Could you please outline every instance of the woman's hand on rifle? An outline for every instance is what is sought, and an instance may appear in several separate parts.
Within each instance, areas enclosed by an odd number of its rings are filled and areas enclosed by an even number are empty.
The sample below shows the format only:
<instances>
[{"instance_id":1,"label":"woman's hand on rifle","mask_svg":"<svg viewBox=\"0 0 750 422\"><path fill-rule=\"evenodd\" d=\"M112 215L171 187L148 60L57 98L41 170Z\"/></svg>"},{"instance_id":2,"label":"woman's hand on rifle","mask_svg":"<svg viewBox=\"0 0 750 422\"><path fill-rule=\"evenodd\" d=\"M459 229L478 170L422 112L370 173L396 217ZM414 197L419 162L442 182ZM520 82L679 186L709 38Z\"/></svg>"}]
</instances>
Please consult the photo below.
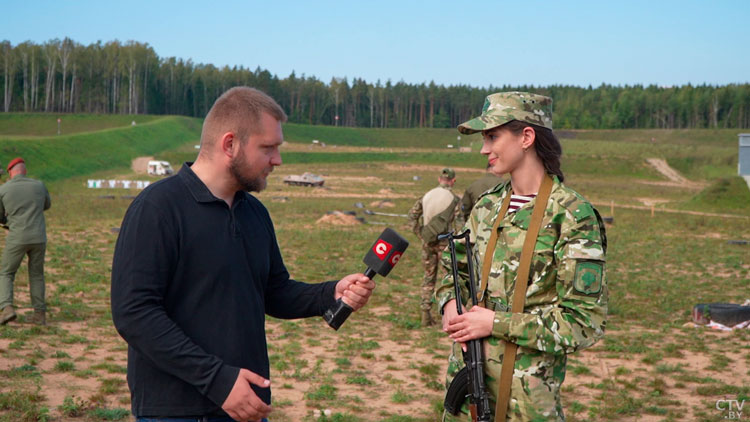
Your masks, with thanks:
<instances>
[{"instance_id":1,"label":"woman's hand on rifle","mask_svg":"<svg viewBox=\"0 0 750 422\"><path fill-rule=\"evenodd\" d=\"M449 327L454 319L459 316L457 310L456 304L456 300L454 299L446 303L443 308L443 313L442 322L443 330L450 335ZM459 343L464 353L467 349L465 343Z\"/></svg>"},{"instance_id":2,"label":"woman's hand on rifle","mask_svg":"<svg viewBox=\"0 0 750 422\"><path fill-rule=\"evenodd\" d=\"M449 332L448 329L449 325L453 318L458 316L456 305L456 300L454 299L449 301L445 304L443 308L442 327L445 332Z\"/></svg>"},{"instance_id":3,"label":"woman's hand on rifle","mask_svg":"<svg viewBox=\"0 0 750 422\"><path fill-rule=\"evenodd\" d=\"M443 330L456 342L462 343L462 349L466 350L465 342L472 340L484 338L491 334L494 321L494 312L485 308L479 306L475 306L461 315L456 313L455 299L445 304L443 319Z\"/></svg>"}]
</instances>

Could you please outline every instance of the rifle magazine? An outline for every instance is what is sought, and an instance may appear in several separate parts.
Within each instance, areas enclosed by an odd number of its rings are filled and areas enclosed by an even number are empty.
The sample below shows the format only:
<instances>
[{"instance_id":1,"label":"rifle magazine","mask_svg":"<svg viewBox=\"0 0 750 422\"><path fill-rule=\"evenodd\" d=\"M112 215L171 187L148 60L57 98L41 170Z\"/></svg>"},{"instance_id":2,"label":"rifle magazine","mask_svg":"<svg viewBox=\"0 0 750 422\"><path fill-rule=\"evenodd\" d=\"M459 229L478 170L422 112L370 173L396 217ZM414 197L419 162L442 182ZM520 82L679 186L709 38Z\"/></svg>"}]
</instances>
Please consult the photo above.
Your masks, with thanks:
<instances>
[{"instance_id":1,"label":"rifle magazine","mask_svg":"<svg viewBox=\"0 0 750 422\"><path fill-rule=\"evenodd\" d=\"M463 367L456 375L447 389L444 401L444 409L453 415L458 415L468 395L469 381L469 371L468 367Z\"/></svg>"}]
</instances>

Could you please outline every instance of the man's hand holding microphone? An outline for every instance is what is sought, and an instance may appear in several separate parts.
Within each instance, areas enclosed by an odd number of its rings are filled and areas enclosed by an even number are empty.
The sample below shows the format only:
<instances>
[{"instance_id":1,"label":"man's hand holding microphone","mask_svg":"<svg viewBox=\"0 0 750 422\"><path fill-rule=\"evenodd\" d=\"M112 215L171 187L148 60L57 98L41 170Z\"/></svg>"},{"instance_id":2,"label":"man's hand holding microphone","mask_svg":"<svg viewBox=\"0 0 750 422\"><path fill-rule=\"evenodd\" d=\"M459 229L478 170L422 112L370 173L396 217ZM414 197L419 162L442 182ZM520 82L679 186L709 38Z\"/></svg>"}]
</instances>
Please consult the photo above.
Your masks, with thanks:
<instances>
[{"instance_id":1,"label":"man's hand holding microphone","mask_svg":"<svg viewBox=\"0 0 750 422\"><path fill-rule=\"evenodd\" d=\"M375 287L374 281L362 273L358 273L349 275L343 278L337 283L334 296L337 301L341 300L355 311L361 309L367 302Z\"/></svg>"},{"instance_id":2,"label":"man's hand holding microphone","mask_svg":"<svg viewBox=\"0 0 750 422\"><path fill-rule=\"evenodd\" d=\"M335 296L337 301L333 307L325 312L323 317L332 328L338 330L352 312L361 308L367 301L375 286L371 279L377 274L385 277L397 263L410 243L392 229L386 228L368 251L362 261L367 267L364 274L355 274L345 277L337 284Z\"/></svg>"}]
</instances>

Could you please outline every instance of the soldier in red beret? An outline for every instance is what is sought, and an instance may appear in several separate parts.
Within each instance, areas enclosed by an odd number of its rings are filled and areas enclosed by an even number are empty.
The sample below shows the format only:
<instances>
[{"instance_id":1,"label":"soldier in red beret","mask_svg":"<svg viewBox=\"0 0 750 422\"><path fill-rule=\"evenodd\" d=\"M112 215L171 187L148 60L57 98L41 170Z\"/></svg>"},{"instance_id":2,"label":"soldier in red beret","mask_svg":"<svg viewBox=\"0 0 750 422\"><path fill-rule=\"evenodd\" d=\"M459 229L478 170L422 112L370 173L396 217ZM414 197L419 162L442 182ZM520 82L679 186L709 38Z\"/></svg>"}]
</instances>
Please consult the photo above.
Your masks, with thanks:
<instances>
[{"instance_id":1,"label":"soldier in red beret","mask_svg":"<svg viewBox=\"0 0 750 422\"><path fill-rule=\"evenodd\" d=\"M26 177L27 171L25 161L19 157L10 161L7 167L10 180L0 187L0 223L6 224L9 231L6 237L6 244L0 263L0 324L4 325L17 318L13 305L13 284L16 273L24 257L28 255L29 279L31 300L34 312L27 320L35 324L46 325L45 285L44 278L44 261L46 249L46 225L43 212L51 207L50 195L42 182Z\"/></svg>"}]
</instances>

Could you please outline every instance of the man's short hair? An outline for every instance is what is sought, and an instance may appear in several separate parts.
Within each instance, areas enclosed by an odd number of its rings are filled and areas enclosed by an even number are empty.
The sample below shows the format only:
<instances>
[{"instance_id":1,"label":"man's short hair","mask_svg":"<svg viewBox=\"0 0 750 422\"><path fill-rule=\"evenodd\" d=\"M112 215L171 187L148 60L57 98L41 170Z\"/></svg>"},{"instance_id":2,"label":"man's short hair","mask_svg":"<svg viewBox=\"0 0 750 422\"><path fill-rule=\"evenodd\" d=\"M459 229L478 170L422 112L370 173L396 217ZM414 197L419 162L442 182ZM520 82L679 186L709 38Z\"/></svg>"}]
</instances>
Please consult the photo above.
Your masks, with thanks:
<instances>
[{"instance_id":1,"label":"man's short hair","mask_svg":"<svg viewBox=\"0 0 750 422\"><path fill-rule=\"evenodd\" d=\"M232 131L244 146L249 136L258 132L259 123L262 113L266 112L283 124L287 119L285 112L271 97L259 90L244 86L238 86L230 89L223 93L215 102L204 120L201 137L201 148L213 142L224 133Z\"/></svg>"}]
</instances>

